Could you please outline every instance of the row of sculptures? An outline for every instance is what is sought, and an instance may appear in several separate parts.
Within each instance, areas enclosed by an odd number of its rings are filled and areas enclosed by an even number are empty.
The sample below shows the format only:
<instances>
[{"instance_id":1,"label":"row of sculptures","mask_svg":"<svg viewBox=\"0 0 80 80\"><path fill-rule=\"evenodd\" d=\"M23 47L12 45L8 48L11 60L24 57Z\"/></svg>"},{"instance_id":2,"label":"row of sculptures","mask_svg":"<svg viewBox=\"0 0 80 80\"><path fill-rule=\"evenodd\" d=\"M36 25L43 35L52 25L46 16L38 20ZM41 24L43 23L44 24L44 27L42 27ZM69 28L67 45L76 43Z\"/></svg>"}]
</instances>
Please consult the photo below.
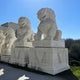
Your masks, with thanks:
<instances>
[{"instance_id":1,"label":"row of sculptures","mask_svg":"<svg viewBox=\"0 0 80 80\"><path fill-rule=\"evenodd\" d=\"M39 21L40 19L40 24L39 24L37 33L34 33L32 29L31 28L31 23L29 19L25 17L20 17L18 21L19 28L15 31L12 27L8 27L0 26L0 55L3 54L3 51L5 54L4 49L8 50L7 51L7 53L10 53L10 49L13 45L14 43L14 46L18 46L16 45L19 44L23 42L29 42L42 40L42 34L43 36L44 34L44 38L43 40L50 40L48 41L55 40L60 40L62 35L62 32L59 30L58 30L55 17L56 17L54 11L52 9L48 8L43 8L39 10L37 14L38 16Z\"/></svg>"}]
</instances>

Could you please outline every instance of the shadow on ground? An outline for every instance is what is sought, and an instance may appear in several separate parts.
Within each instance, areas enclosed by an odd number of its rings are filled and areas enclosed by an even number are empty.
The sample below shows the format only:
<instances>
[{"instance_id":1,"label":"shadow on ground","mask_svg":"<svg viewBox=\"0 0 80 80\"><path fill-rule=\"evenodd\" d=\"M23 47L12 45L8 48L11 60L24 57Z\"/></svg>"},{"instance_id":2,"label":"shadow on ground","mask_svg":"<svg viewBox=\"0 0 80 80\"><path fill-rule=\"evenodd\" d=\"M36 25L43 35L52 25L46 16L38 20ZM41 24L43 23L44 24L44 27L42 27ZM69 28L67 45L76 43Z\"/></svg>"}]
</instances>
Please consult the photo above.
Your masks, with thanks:
<instances>
[{"instance_id":1,"label":"shadow on ground","mask_svg":"<svg viewBox=\"0 0 80 80\"><path fill-rule=\"evenodd\" d=\"M74 76L72 72L70 71L72 70L69 70L65 71L53 76L53 75L48 74L38 71L36 71L32 69L32 70L28 68L24 68L16 65L15 66L13 65L1 62L0 63L0 69L2 69L3 67L4 71L4 75L0 76L0 80L16 80L23 75L25 75L31 79L28 80L80 80L75 76Z\"/></svg>"}]
</instances>

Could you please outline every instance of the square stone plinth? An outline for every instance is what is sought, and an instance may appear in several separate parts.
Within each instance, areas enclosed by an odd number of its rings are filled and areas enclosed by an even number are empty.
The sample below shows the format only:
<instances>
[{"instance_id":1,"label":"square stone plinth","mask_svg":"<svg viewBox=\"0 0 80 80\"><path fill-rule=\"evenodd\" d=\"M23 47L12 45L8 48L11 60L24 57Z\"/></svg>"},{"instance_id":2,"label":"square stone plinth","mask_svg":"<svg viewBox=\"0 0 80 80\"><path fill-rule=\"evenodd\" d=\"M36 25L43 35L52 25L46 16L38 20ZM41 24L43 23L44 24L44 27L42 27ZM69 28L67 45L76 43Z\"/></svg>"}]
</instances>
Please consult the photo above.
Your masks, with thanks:
<instances>
[{"instance_id":1,"label":"square stone plinth","mask_svg":"<svg viewBox=\"0 0 80 80\"><path fill-rule=\"evenodd\" d=\"M1 61L9 63L11 56L9 55L1 55Z\"/></svg>"},{"instance_id":2,"label":"square stone plinth","mask_svg":"<svg viewBox=\"0 0 80 80\"><path fill-rule=\"evenodd\" d=\"M44 47L44 48L48 47L46 48L51 47L57 47L55 48L61 47L65 48L65 41L63 40L51 40L53 41L49 40L41 40L39 41L33 41L33 43L32 43L34 47Z\"/></svg>"},{"instance_id":3,"label":"square stone plinth","mask_svg":"<svg viewBox=\"0 0 80 80\"><path fill-rule=\"evenodd\" d=\"M34 68L33 69L48 73L54 75L61 72L69 69L70 68L68 64L68 50L65 48L30 48L29 59L29 63L28 67L30 68Z\"/></svg>"},{"instance_id":4,"label":"square stone plinth","mask_svg":"<svg viewBox=\"0 0 80 80\"><path fill-rule=\"evenodd\" d=\"M23 47L18 47L16 48L12 48L11 54L11 58L10 63L12 64L16 64L23 67L27 64L29 63L29 55L28 57L29 53L29 48Z\"/></svg>"},{"instance_id":5,"label":"square stone plinth","mask_svg":"<svg viewBox=\"0 0 80 80\"><path fill-rule=\"evenodd\" d=\"M27 42L19 41L15 43L15 47L32 47L32 42Z\"/></svg>"},{"instance_id":6,"label":"square stone plinth","mask_svg":"<svg viewBox=\"0 0 80 80\"><path fill-rule=\"evenodd\" d=\"M1 61L9 63L11 55L11 48L3 48L1 54Z\"/></svg>"}]
</instances>

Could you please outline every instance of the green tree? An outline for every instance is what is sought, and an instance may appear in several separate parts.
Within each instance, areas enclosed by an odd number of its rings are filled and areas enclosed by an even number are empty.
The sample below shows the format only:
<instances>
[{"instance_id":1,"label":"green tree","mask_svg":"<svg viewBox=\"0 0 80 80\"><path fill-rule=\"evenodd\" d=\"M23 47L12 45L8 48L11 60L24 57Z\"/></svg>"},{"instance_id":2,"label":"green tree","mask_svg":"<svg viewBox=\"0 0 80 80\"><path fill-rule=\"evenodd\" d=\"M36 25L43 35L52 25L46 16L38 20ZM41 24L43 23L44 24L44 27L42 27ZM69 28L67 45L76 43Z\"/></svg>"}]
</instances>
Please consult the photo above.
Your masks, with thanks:
<instances>
[{"instance_id":1,"label":"green tree","mask_svg":"<svg viewBox=\"0 0 80 80\"><path fill-rule=\"evenodd\" d=\"M70 58L72 58L76 60L80 61L80 44L76 43L72 44L70 48L69 53Z\"/></svg>"},{"instance_id":2,"label":"green tree","mask_svg":"<svg viewBox=\"0 0 80 80\"><path fill-rule=\"evenodd\" d=\"M70 49L71 45L75 42L74 41L73 39L66 39L65 42L65 47L69 49Z\"/></svg>"}]
</instances>

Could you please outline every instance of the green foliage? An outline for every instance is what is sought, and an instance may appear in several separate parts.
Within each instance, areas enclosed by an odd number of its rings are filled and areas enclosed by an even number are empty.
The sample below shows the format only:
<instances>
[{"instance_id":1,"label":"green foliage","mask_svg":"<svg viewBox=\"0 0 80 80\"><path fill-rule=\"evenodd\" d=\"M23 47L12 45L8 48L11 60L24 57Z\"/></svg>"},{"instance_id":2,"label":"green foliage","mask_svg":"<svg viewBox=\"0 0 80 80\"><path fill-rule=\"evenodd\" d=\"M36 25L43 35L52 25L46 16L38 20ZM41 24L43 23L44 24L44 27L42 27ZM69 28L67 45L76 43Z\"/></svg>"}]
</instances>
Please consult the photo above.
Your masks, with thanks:
<instances>
[{"instance_id":1,"label":"green foliage","mask_svg":"<svg viewBox=\"0 0 80 80\"><path fill-rule=\"evenodd\" d=\"M77 76L79 79L80 80L80 67L75 66L71 66L71 70L75 76Z\"/></svg>"},{"instance_id":2,"label":"green foliage","mask_svg":"<svg viewBox=\"0 0 80 80\"><path fill-rule=\"evenodd\" d=\"M65 43L66 48L70 49L70 47L74 42L74 40L72 39L67 39L66 38Z\"/></svg>"},{"instance_id":3,"label":"green foliage","mask_svg":"<svg viewBox=\"0 0 80 80\"><path fill-rule=\"evenodd\" d=\"M70 60L69 63L71 66L80 66L80 61L74 60Z\"/></svg>"},{"instance_id":4,"label":"green foliage","mask_svg":"<svg viewBox=\"0 0 80 80\"><path fill-rule=\"evenodd\" d=\"M67 49L68 47L69 57L70 61L69 59L70 62L69 62L71 66L76 65L76 66L80 66L80 40L67 39L65 41L65 45Z\"/></svg>"},{"instance_id":5,"label":"green foliage","mask_svg":"<svg viewBox=\"0 0 80 80\"><path fill-rule=\"evenodd\" d=\"M65 45L67 49L68 47L69 56L69 60L70 58L69 63L71 66L71 70L75 76L79 78L79 80L80 80L80 40L67 39L66 41L65 39Z\"/></svg>"},{"instance_id":6,"label":"green foliage","mask_svg":"<svg viewBox=\"0 0 80 80\"><path fill-rule=\"evenodd\" d=\"M76 44L80 44L80 40L76 40L70 39L66 39L65 42L66 49L67 47L69 50L72 45L78 43Z\"/></svg>"},{"instance_id":7,"label":"green foliage","mask_svg":"<svg viewBox=\"0 0 80 80\"><path fill-rule=\"evenodd\" d=\"M80 61L80 44L76 43L75 43L71 45L69 53L70 58L72 58L76 60Z\"/></svg>"}]
</instances>

